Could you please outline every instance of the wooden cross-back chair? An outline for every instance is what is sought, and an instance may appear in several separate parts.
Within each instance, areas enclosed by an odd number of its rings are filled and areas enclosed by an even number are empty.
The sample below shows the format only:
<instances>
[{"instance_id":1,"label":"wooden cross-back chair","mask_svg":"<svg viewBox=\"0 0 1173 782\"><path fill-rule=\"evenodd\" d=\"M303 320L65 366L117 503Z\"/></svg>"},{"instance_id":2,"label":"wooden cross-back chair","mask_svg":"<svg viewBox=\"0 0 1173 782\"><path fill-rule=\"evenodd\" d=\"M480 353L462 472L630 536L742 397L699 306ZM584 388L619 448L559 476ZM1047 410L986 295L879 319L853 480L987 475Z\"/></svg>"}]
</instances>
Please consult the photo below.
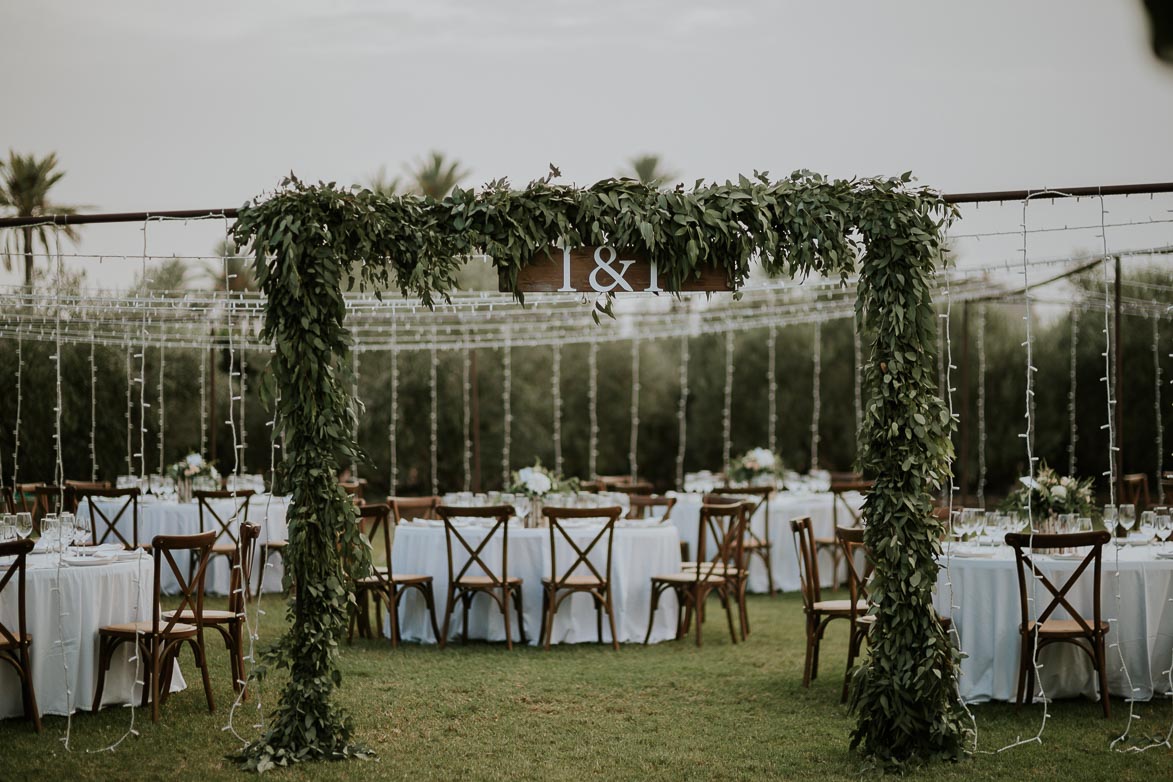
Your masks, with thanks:
<instances>
[{"instance_id":1,"label":"wooden cross-back chair","mask_svg":"<svg viewBox=\"0 0 1173 782\"><path fill-rule=\"evenodd\" d=\"M195 607L176 611L167 611L162 617L167 620L174 618L183 623L213 628L221 634L228 652L234 691L246 696L247 673L244 662L243 643L245 633L247 601L250 595L250 581L260 529L258 525L245 522L240 525L238 539L240 544L231 557L231 569L227 610L203 609L197 614ZM193 642L200 646L196 654L206 659L206 649L202 632Z\"/></svg>"},{"instance_id":2,"label":"wooden cross-back chair","mask_svg":"<svg viewBox=\"0 0 1173 782\"><path fill-rule=\"evenodd\" d=\"M39 517L36 496L36 487L40 484L34 483L16 483L12 488L11 502L12 512L30 512L33 516L34 525L39 521Z\"/></svg>"},{"instance_id":3,"label":"wooden cross-back chair","mask_svg":"<svg viewBox=\"0 0 1173 782\"><path fill-rule=\"evenodd\" d=\"M348 639L352 639L357 625L360 637L371 637L368 610L368 597L374 597L377 634L382 636L382 625L379 605L386 605L389 617L391 646L396 649L401 641L399 606L404 594L413 588L420 593L428 610L434 637L438 643L441 636L436 616L432 575L395 573L392 563L393 529L404 518L420 518L412 514L423 512L430 519L439 503L439 497L420 498L392 498L391 504L367 504L360 507L360 519L365 533L372 541L381 540L386 560L386 566L372 566L372 574L356 581L357 610L351 621Z\"/></svg>"},{"instance_id":4,"label":"wooden cross-back chair","mask_svg":"<svg viewBox=\"0 0 1173 782\"><path fill-rule=\"evenodd\" d=\"M121 489L78 489L76 494L79 504L84 503L91 523L94 546L109 542L118 542L128 549L138 548L139 544L139 499L141 491L137 487ZM120 524L128 510L130 511L130 536L126 535ZM108 504L117 504L117 511L112 511L109 507L103 508L103 500Z\"/></svg>"},{"instance_id":5,"label":"wooden cross-back chair","mask_svg":"<svg viewBox=\"0 0 1173 782\"><path fill-rule=\"evenodd\" d=\"M663 495L650 494L646 495L634 494L629 497L629 509L627 515L627 519L643 519L648 517L649 513L658 513L662 508L661 519L665 521L669 518L672 510L677 502L676 498Z\"/></svg>"},{"instance_id":6,"label":"wooden cross-back chair","mask_svg":"<svg viewBox=\"0 0 1173 782\"><path fill-rule=\"evenodd\" d=\"M746 601L749 553L745 546L751 511L757 504L757 498L716 493L703 496L703 505L722 507L737 505L741 511L739 516L728 514L710 514L705 518L704 537L698 539L698 561L682 561L682 569L691 570L705 563L715 564L717 573L726 579L730 597L737 605L741 640L745 640L750 631ZM704 619L704 606L702 602L697 611L698 619ZM689 617L686 612L685 623L685 633L688 629ZM741 534L741 540L735 540L733 535ZM713 552L706 557L708 551Z\"/></svg>"},{"instance_id":7,"label":"wooden cross-back chair","mask_svg":"<svg viewBox=\"0 0 1173 782\"><path fill-rule=\"evenodd\" d=\"M597 475L594 481L598 491L607 491L618 490L618 487L630 485L632 482L630 475Z\"/></svg>"},{"instance_id":8,"label":"wooden cross-back chair","mask_svg":"<svg viewBox=\"0 0 1173 782\"><path fill-rule=\"evenodd\" d=\"M752 498L753 503L748 512L744 550L748 558L758 556L766 567L769 593L772 597L776 593L772 565L772 543L770 539L770 500L774 493L773 487L748 487L742 488L722 487L715 489L714 493L720 495L733 495ZM761 535L757 534L753 528L752 520L759 510L765 510Z\"/></svg>"},{"instance_id":9,"label":"wooden cross-back chair","mask_svg":"<svg viewBox=\"0 0 1173 782\"><path fill-rule=\"evenodd\" d=\"M111 482L105 481L93 481L68 480L64 481L66 497L66 502L70 511L76 514L80 505L80 499L79 492L89 490L99 490L112 488Z\"/></svg>"},{"instance_id":10,"label":"wooden cross-back chair","mask_svg":"<svg viewBox=\"0 0 1173 782\"><path fill-rule=\"evenodd\" d=\"M791 520L790 524L799 568L799 578L805 618L806 644L803 679L803 686L808 687L818 674L820 646L828 624L835 619L850 619L861 607L853 607L850 600L822 600L818 565L818 553L811 518L804 517Z\"/></svg>"},{"instance_id":11,"label":"wooden cross-back chair","mask_svg":"<svg viewBox=\"0 0 1173 782\"><path fill-rule=\"evenodd\" d=\"M1107 683L1106 636L1109 631L1109 623L1102 619L1101 604L1102 548L1112 537L1107 530L1059 534L1007 533L1004 541L1014 549L1018 577L1021 614L1019 674L1016 704L1021 707L1024 697L1028 704L1033 702L1035 683L1034 655L1046 646L1057 643L1067 643L1075 646L1087 654L1097 674L1104 718L1110 718L1110 700ZM1056 549L1089 547L1089 551L1061 586L1057 587L1037 566L1028 552L1034 549ZM1072 589L1090 566L1092 570L1093 586L1093 609L1090 623L1071 603L1069 597ZM1033 618L1030 613L1031 583L1027 578L1028 572L1050 595L1044 608ZM1061 608L1070 615L1071 619L1057 619L1052 616Z\"/></svg>"},{"instance_id":12,"label":"wooden cross-back chair","mask_svg":"<svg viewBox=\"0 0 1173 782\"><path fill-rule=\"evenodd\" d=\"M34 504L33 519L35 526L46 514L58 514L70 511L70 505L67 499L65 487L52 484L35 484L33 491L35 500Z\"/></svg>"},{"instance_id":13,"label":"wooden cross-back chair","mask_svg":"<svg viewBox=\"0 0 1173 782\"><path fill-rule=\"evenodd\" d=\"M447 553L449 582L445 613L440 638L441 649L446 645L451 616L458 599L462 605L462 641L467 642L469 608L473 598L482 593L490 597L503 614L507 649L512 649L510 602L514 605L518 619L519 636L522 643L527 643L524 626L522 591L523 579L508 574L508 522L515 509L509 505L470 507L455 507L440 505L437 511L444 523ZM465 537L460 528L453 524L453 519L462 517L494 519L485 537L475 547ZM482 555L488 545L497 534L501 534L501 558L499 572L486 562ZM454 540L460 546L460 555L468 557L457 570L453 547ZM474 565L483 570L484 575L468 574Z\"/></svg>"},{"instance_id":14,"label":"wooden cross-back chair","mask_svg":"<svg viewBox=\"0 0 1173 782\"><path fill-rule=\"evenodd\" d=\"M150 619L105 626L99 629L99 645L98 676L93 706L94 713L100 709L105 676L114 652L121 644L129 642L137 645L137 653L144 672L143 706L151 702L153 721L158 721L160 700L167 697L175 661L184 643L191 641L197 664L201 671L209 712L214 712L214 702L206 659L203 654L202 625L200 619L193 623L184 622L179 619L189 609L197 617L203 614L204 584L209 554L216 535L213 531L192 535L160 535L154 537L151 544L153 560L153 595ZM164 562L176 580L180 597L178 606L165 618L160 606L162 595L161 584ZM187 578L187 568L179 566L175 554L184 553L197 559L199 566L192 578Z\"/></svg>"},{"instance_id":15,"label":"wooden cross-back chair","mask_svg":"<svg viewBox=\"0 0 1173 782\"><path fill-rule=\"evenodd\" d=\"M698 561L692 568L684 567L678 573L653 576L651 580L651 598L648 627L644 643L649 643L656 613L662 594L671 589L678 600L676 639L686 636L693 612L697 612L696 641L698 647L702 645L702 629L701 612L705 601L710 594L717 593L725 610L732 643L738 643L730 606L736 587L735 579L726 574L726 554L739 558L742 539L741 523L744 518L743 504L739 502L726 504L702 504L698 521ZM710 527L716 530L725 529L726 533L716 535L716 552L711 560L705 558L707 534ZM731 546L737 551L729 552L726 546Z\"/></svg>"},{"instance_id":16,"label":"wooden cross-back chair","mask_svg":"<svg viewBox=\"0 0 1173 782\"><path fill-rule=\"evenodd\" d=\"M855 479L832 481L829 490L832 496L832 521L833 529L843 526L852 527L860 526L862 519L862 512L854 509L844 495L854 491L865 495L875 483L855 476ZM830 538L815 537L816 552L828 551L832 562L832 587L837 590L840 585L841 548L836 537L833 534Z\"/></svg>"},{"instance_id":17,"label":"wooden cross-back chair","mask_svg":"<svg viewBox=\"0 0 1173 782\"><path fill-rule=\"evenodd\" d=\"M836 535L846 567L849 596L848 605L850 624L850 632L846 667L840 702L846 702L851 674L856 659L862 651L862 646L875 619L869 612L870 598L868 594L868 584L873 568L871 557L864 542L864 531L862 527L836 527Z\"/></svg>"},{"instance_id":18,"label":"wooden cross-back chair","mask_svg":"<svg viewBox=\"0 0 1173 782\"><path fill-rule=\"evenodd\" d=\"M553 624L559 606L568 598L577 593L590 594L596 609L598 642L603 644L603 613L607 615L614 649L619 650L614 615L611 582L614 525L623 512L620 506L589 508L564 508L545 506L542 511L549 523L551 575L542 578L543 592L542 621L540 635L545 649L549 650L553 633ZM603 526L582 546L575 539L574 530L563 525L566 519L604 519ZM559 568L558 548L572 550L572 560L566 568ZM602 569L589 557L598 546L606 553Z\"/></svg>"},{"instance_id":19,"label":"wooden cross-back chair","mask_svg":"<svg viewBox=\"0 0 1173 782\"><path fill-rule=\"evenodd\" d=\"M30 650L32 639L27 633L26 610L26 557L33 549L34 543L30 538L0 543L0 562L9 557L14 558L9 564L0 564L0 596L15 581L17 613L17 624L15 629L9 627L0 619L0 659L10 665L20 679L24 717L32 722L36 731L40 733L42 729L40 716L36 701L32 672Z\"/></svg>"},{"instance_id":20,"label":"wooden cross-back chair","mask_svg":"<svg viewBox=\"0 0 1173 782\"><path fill-rule=\"evenodd\" d=\"M615 492L631 496L646 495L650 495L654 494L654 484L644 481L640 481L606 486L605 491Z\"/></svg>"},{"instance_id":21,"label":"wooden cross-back chair","mask_svg":"<svg viewBox=\"0 0 1173 782\"><path fill-rule=\"evenodd\" d=\"M1121 504L1133 504L1138 514L1143 510L1150 507L1151 500L1147 473L1135 473L1122 476L1123 496L1121 500Z\"/></svg>"},{"instance_id":22,"label":"wooden cross-back chair","mask_svg":"<svg viewBox=\"0 0 1173 782\"><path fill-rule=\"evenodd\" d=\"M217 535L210 552L211 556L224 556L230 559L239 548L239 525L248 522L249 506L255 490L248 489L236 490L197 490L192 492L193 498L197 501L200 527L200 532L212 531ZM224 513L225 503L228 503L230 513Z\"/></svg>"}]
</instances>

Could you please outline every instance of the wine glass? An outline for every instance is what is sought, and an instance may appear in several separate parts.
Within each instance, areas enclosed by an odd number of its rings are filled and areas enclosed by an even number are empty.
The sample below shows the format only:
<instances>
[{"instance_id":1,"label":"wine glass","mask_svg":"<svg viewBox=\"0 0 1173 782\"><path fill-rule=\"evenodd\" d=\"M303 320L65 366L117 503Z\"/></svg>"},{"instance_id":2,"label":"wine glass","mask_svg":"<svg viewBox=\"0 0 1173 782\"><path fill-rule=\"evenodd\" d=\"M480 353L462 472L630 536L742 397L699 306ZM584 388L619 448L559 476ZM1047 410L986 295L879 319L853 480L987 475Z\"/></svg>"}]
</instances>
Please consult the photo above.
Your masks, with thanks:
<instances>
[{"instance_id":1,"label":"wine glass","mask_svg":"<svg viewBox=\"0 0 1173 782\"><path fill-rule=\"evenodd\" d=\"M67 546L72 545L76 527L75 515L72 513L64 512L59 515L59 532L61 544L63 549Z\"/></svg>"},{"instance_id":2,"label":"wine glass","mask_svg":"<svg viewBox=\"0 0 1173 782\"><path fill-rule=\"evenodd\" d=\"M1170 514L1168 509L1162 509L1165 511L1156 513L1156 528L1160 531L1162 539L1167 543L1173 538L1173 515Z\"/></svg>"},{"instance_id":3,"label":"wine glass","mask_svg":"<svg viewBox=\"0 0 1173 782\"><path fill-rule=\"evenodd\" d=\"M1118 510L1116 506L1112 505L1105 505L1103 508L1103 525L1106 530L1113 534L1114 538L1118 533Z\"/></svg>"},{"instance_id":4,"label":"wine glass","mask_svg":"<svg viewBox=\"0 0 1173 782\"><path fill-rule=\"evenodd\" d=\"M1133 530L1137 521L1135 504L1123 504L1119 506L1119 521L1121 525L1127 532Z\"/></svg>"},{"instance_id":5,"label":"wine glass","mask_svg":"<svg viewBox=\"0 0 1173 782\"><path fill-rule=\"evenodd\" d=\"M14 517L10 515L0 516L0 542L6 542L16 538L16 533L14 521Z\"/></svg>"},{"instance_id":6,"label":"wine glass","mask_svg":"<svg viewBox=\"0 0 1173 782\"><path fill-rule=\"evenodd\" d=\"M44 540L46 550L50 552L55 552L59 537L59 521L56 514L45 514L40 521L40 536Z\"/></svg>"},{"instance_id":7,"label":"wine glass","mask_svg":"<svg viewBox=\"0 0 1173 782\"><path fill-rule=\"evenodd\" d=\"M92 541L92 519L88 516L75 516L74 546L88 546Z\"/></svg>"},{"instance_id":8,"label":"wine glass","mask_svg":"<svg viewBox=\"0 0 1173 782\"><path fill-rule=\"evenodd\" d=\"M1145 510L1140 515L1140 519L1139 528L1146 541L1152 541L1156 533L1156 513L1151 510Z\"/></svg>"},{"instance_id":9,"label":"wine glass","mask_svg":"<svg viewBox=\"0 0 1173 782\"><path fill-rule=\"evenodd\" d=\"M25 539L32 533L33 525L31 512L18 512L15 517L15 527L18 535L21 539Z\"/></svg>"}]
</instances>

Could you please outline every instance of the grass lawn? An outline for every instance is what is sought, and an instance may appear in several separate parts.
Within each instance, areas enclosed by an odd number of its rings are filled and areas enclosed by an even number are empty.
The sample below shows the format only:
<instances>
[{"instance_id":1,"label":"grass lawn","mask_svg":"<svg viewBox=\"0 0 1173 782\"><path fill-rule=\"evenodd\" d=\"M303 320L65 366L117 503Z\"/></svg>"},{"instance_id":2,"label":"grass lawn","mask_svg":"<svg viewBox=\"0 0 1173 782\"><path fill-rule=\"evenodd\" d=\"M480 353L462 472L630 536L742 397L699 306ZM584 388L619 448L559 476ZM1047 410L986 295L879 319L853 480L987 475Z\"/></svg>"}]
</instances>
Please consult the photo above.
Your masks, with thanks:
<instances>
[{"instance_id":1,"label":"grass lawn","mask_svg":"<svg viewBox=\"0 0 1173 782\"><path fill-rule=\"evenodd\" d=\"M831 631L823 652L823 674L808 691L801 687L803 636L800 600L796 594L751 598L752 635L746 644L731 645L718 615L709 620L702 650L687 640L648 647L626 646L618 653L592 645L506 651L502 645L390 648L383 642L358 642L342 651L344 682L338 697L353 716L360 740L377 752L378 760L307 764L270 774L274 779L524 780L624 779L657 780L855 779L875 775L846 746L854 718L838 702L846 635L843 625ZM114 752L92 752L121 736L130 721L128 709L108 708L98 715L74 715L70 753L63 750L64 717L48 717L40 737L19 718L0 722L0 779L242 779L241 773L222 757L236 747L231 734L223 731L231 695L226 655L215 643L210 654L218 712L209 716L189 652L180 658L190 686L165 704L160 724L151 724L148 712L137 712L138 738L129 738ZM1041 745L1031 745L911 773L913 780L1060 779L1160 780L1173 778L1173 753L1162 747L1142 754L1110 752L1107 744L1126 724L1127 705L1116 700L1111 721L1103 721L1097 703L1076 700L1055 704ZM976 707L980 750L993 750L1038 730L1040 705L1016 714L1012 705L992 704ZM1167 700L1139 706L1138 730L1165 733L1173 713ZM274 639L284 613L278 598L267 598L262 639ZM271 707L278 691L276 680L264 684L261 700ZM256 720L255 700L235 720L246 727Z\"/></svg>"}]
</instances>

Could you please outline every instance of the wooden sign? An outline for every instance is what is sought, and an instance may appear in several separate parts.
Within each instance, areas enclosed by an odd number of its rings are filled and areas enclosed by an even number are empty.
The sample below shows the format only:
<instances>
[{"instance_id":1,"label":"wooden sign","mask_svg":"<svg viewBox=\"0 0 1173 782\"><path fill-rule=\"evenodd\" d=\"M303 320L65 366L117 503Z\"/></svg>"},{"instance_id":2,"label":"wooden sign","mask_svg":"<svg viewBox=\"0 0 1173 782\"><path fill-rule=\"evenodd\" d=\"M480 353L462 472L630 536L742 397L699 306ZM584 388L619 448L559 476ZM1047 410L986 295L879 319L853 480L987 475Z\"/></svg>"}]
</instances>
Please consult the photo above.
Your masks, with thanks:
<instances>
[{"instance_id":1,"label":"wooden sign","mask_svg":"<svg viewBox=\"0 0 1173 782\"><path fill-rule=\"evenodd\" d=\"M612 293L638 292L653 293L667 292L656 265L633 252L604 246L583 246L571 249L549 248L537 253L529 264L518 270L517 289L523 292ZM731 291L725 270L714 267L702 267L699 276L687 279L681 287L680 291ZM502 292L509 292L507 277L502 276L499 287Z\"/></svg>"}]
</instances>

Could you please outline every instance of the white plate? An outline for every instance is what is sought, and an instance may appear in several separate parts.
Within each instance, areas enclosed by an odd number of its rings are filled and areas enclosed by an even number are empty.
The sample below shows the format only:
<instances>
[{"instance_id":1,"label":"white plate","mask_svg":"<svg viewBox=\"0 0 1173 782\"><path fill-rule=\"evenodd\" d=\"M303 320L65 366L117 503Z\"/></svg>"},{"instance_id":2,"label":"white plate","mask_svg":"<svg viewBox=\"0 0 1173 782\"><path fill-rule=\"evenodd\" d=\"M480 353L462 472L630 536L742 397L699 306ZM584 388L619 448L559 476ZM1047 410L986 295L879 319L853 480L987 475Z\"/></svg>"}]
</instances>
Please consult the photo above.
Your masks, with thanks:
<instances>
[{"instance_id":1,"label":"white plate","mask_svg":"<svg viewBox=\"0 0 1173 782\"><path fill-rule=\"evenodd\" d=\"M1156 558L1168 560L1173 560L1173 551L1159 551L1155 553Z\"/></svg>"},{"instance_id":2,"label":"white plate","mask_svg":"<svg viewBox=\"0 0 1173 782\"><path fill-rule=\"evenodd\" d=\"M992 558L996 552L989 550L959 549L948 552L944 552L944 555L954 558Z\"/></svg>"},{"instance_id":3,"label":"white plate","mask_svg":"<svg viewBox=\"0 0 1173 782\"><path fill-rule=\"evenodd\" d=\"M1087 555L1086 553L1076 552L1072 552L1068 553L1054 553L1046 555L1048 558L1056 560L1077 561L1082 561Z\"/></svg>"}]
</instances>

